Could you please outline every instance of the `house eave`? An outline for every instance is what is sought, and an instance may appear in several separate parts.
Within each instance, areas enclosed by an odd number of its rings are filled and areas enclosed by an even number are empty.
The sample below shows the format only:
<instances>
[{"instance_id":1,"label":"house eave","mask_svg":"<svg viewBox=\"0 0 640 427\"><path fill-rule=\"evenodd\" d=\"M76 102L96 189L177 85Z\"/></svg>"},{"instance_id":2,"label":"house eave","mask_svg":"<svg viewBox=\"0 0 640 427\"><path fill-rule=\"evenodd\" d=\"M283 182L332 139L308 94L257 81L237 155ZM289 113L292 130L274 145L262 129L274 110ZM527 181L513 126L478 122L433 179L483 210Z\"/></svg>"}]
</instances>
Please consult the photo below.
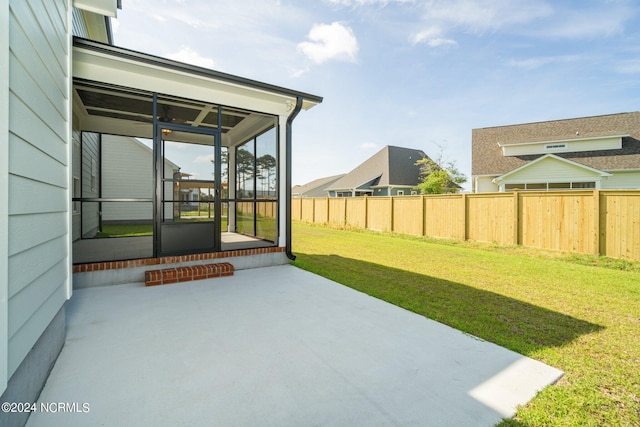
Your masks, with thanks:
<instances>
[{"instance_id":1,"label":"house eave","mask_svg":"<svg viewBox=\"0 0 640 427\"><path fill-rule=\"evenodd\" d=\"M323 101L322 97L269 84L250 79L221 72L152 55L86 39L74 37L73 42L74 50L81 50L90 54L100 54L122 60L127 60L172 71L205 78L223 83L287 98L292 98L294 103L299 97L303 100L302 108L307 110ZM293 103L290 108L293 109Z\"/></svg>"}]
</instances>

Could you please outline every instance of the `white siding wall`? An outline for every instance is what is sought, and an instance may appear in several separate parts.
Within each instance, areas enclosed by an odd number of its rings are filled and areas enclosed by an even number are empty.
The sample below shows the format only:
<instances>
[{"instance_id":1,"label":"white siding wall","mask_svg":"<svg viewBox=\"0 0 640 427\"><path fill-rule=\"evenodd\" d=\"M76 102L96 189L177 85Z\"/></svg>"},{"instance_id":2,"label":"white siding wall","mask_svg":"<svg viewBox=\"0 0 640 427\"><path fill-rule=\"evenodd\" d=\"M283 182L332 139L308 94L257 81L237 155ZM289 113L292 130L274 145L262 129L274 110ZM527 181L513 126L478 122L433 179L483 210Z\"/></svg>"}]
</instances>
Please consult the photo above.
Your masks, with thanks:
<instances>
[{"instance_id":1,"label":"white siding wall","mask_svg":"<svg viewBox=\"0 0 640 427\"><path fill-rule=\"evenodd\" d=\"M81 177L82 198L95 198L99 197L100 171L100 135L96 133L84 132L81 137L82 140L81 147L82 170ZM99 203L83 203L81 208L82 210L82 237L87 238L95 236L99 226Z\"/></svg>"},{"instance_id":2,"label":"white siding wall","mask_svg":"<svg viewBox=\"0 0 640 427\"><path fill-rule=\"evenodd\" d=\"M499 190L499 186L491 181L498 176L482 176L476 178L476 183L474 191L477 193L498 192Z\"/></svg>"},{"instance_id":3,"label":"white siding wall","mask_svg":"<svg viewBox=\"0 0 640 427\"><path fill-rule=\"evenodd\" d=\"M87 27L86 22L81 11L77 8L73 8L72 13L72 19L73 23L72 25L73 31L73 35L84 38L89 38L89 31Z\"/></svg>"},{"instance_id":4,"label":"white siding wall","mask_svg":"<svg viewBox=\"0 0 640 427\"><path fill-rule=\"evenodd\" d=\"M597 181L601 178L598 173L564 162L555 158L546 158L532 165L510 175L502 183L532 183L555 182Z\"/></svg>"},{"instance_id":5,"label":"white siding wall","mask_svg":"<svg viewBox=\"0 0 640 427\"><path fill-rule=\"evenodd\" d=\"M620 149L622 146L622 137L612 137L610 138L586 139L569 141L547 142L535 144L504 146L503 151L504 156L514 156L540 154L576 152ZM546 147L554 146L550 148Z\"/></svg>"},{"instance_id":6,"label":"white siding wall","mask_svg":"<svg viewBox=\"0 0 640 427\"><path fill-rule=\"evenodd\" d=\"M124 198L153 198L154 194L153 181L153 155L152 150L133 138L109 135L103 135L103 197ZM153 207L151 203L103 203L103 221L126 220L151 220L153 216Z\"/></svg>"},{"instance_id":7,"label":"white siding wall","mask_svg":"<svg viewBox=\"0 0 640 427\"><path fill-rule=\"evenodd\" d=\"M616 172L610 172L613 176L608 177L602 181L602 189L640 189L640 171L634 171L624 172L618 171Z\"/></svg>"},{"instance_id":8,"label":"white siding wall","mask_svg":"<svg viewBox=\"0 0 640 427\"><path fill-rule=\"evenodd\" d=\"M9 149L8 144L4 142L8 139L9 127L9 17L9 7L8 2L0 2L0 142L0 180L0 395L6 389L8 378L7 366L8 346L8 225L8 178L9 172L8 159Z\"/></svg>"},{"instance_id":9,"label":"white siding wall","mask_svg":"<svg viewBox=\"0 0 640 427\"><path fill-rule=\"evenodd\" d=\"M73 190L72 197L80 197L80 188L81 166L81 135L77 123L77 119L74 115L73 121L72 142L72 184ZM81 217L80 212L81 206L81 202L73 202L72 233L72 240L74 241L80 239L82 231L81 226Z\"/></svg>"},{"instance_id":10,"label":"white siding wall","mask_svg":"<svg viewBox=\"0 0 640 427\"><path fill-rule=\"evenodd\" d=\"M8 209L8 375L11 376L66 300L66 286L69 279L69 213L68 184L69 180L68 159L70 154L69 139L69 30L68 20L69 0L9 0L9 31L9 134Z\"/></svg>"}]
</instances>

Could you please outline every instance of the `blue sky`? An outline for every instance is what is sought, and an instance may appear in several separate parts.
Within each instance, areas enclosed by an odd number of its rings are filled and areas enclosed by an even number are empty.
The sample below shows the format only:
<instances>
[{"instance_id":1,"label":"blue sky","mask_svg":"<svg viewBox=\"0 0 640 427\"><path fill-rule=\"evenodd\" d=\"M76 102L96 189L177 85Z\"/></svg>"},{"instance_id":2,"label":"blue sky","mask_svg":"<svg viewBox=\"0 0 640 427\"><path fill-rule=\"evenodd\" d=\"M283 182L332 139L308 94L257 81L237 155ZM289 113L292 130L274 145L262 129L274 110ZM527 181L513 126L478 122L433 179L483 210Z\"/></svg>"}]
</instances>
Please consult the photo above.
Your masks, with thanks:
<instances>
[{"instance_id":1,"label":"blue sky","mask_svg":"<svg viewBox=\"0 0 640 427\"><path fill-rule=\"evenodd\" d=\"M293 184L303 184L314 179L349 171L387 144L421 149L431 156L454 162L470 179L471 173L471 129L476 128L640 110L640 3L636 0L328 0L299 1L273 0L125 0L114 25L114 44L325 97L322 104L300 114L294 123Z\"/></svg>"}]
</instances>

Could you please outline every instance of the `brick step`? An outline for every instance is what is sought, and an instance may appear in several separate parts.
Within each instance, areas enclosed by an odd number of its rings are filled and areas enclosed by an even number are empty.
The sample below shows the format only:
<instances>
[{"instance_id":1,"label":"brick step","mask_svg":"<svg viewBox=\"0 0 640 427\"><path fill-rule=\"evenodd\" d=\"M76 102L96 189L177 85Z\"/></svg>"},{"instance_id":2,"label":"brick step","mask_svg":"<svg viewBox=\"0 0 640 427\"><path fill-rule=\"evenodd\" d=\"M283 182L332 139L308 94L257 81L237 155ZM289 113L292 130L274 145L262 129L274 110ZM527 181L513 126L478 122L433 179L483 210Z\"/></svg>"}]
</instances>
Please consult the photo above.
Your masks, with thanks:
<instances>
[{"instance_id":1,"label":"brick step","mask_svg":"<svg viewBox=\"0 0 640 427\"><path fill-rule=\"evenodd\" d=\"M153 286L197 280L219 277L230 276L234 274L234 269L233 265L227 262L209 264L177 267L145 271L145 286Z\"/></svg>"}]
</instances>

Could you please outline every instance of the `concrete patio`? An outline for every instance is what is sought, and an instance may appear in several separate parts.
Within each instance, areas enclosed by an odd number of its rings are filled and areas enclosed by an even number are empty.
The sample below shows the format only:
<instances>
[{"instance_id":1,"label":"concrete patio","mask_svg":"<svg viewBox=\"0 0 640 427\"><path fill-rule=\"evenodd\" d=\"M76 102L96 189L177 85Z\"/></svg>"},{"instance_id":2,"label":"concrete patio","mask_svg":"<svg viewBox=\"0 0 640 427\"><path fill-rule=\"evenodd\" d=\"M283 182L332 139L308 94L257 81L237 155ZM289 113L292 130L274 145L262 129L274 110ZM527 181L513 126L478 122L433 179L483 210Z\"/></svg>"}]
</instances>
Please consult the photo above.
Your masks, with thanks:
<instances>
[{"instance_id":1,"label":"concrete patio","mask_svg":"<svg viewBox=\"0 0 640 427\"><path fill-rule=\"evenodd\" d=\"M239 271L231 277L146 288L139 283L77 290L67 305L67 340L39 400L45 403L77 403L75 412L32 413L27 426L369 426L490 426L515 413L516 406L528 402L540 390L560 378L561 371L307 272L290 265Z\"/></svg>"}]
</instances>

